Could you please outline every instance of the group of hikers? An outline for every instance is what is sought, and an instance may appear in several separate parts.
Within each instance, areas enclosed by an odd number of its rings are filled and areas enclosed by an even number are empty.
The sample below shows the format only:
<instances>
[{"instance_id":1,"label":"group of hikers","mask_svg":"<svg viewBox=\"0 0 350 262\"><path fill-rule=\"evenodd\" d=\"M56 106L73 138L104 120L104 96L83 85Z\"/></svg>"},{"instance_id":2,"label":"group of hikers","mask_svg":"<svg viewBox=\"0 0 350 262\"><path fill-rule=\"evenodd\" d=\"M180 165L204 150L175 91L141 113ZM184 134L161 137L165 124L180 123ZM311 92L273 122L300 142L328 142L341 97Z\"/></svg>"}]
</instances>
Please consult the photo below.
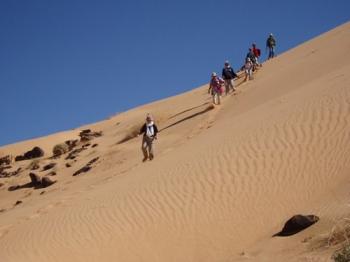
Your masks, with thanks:
<instances>
[{"instance_id":1,"label":"group of hikers","mask_svg":"<svg viewBox=\"0 0 350 262\"><path fill-rule=\"evenodd\" d=\"M224 66L222 70L222 77L219 77L215 71L211 75L211 79L209 85L208 93L211 93L213 100L213 104L221 104L221 96L224 92L227 96L230 92L234 92L236 89L234 83L234 79L239 77L230 65L229 61L225 61ZM157 138L158 129L154 121L153 117L149 114L146 115L146 121L140 130L138 136L143 134L142 142L143 162L154 159L154 147L153 143ZM259 57L261 56L261 52L254 42L246 56L244 64L241 69L245 73L245 77L244 81L252 80L252 74L257 68L262 66L259 62ZM268 50L268 60L274 57L275 53L276 41L272 33L271 32L266 41L266 50Z\"/></svg>"},{"instance_id":2,"label":"group of hikers","mask_svg":"<svg viewBox=\"0 0 350 262\"><path fill-rule=\"evenodd\" d=\"M216 72L212 72L208 91L212 96L213 100L213 104L217 105L221 103L221 98L222 94L228 95L231 91L235 91L234 79L239 77L238 76L230 65L229 61L225 61L224 66L222 70L222 77L219 77ZM261 51L254 42L246 55L244 64L241 68L241 71L244 71L245 77L244 81L253 80L253 72L257 70L257 68L263 66L259 63L259 59L261 55ZM274 58L275 54L276 40L271 32L266 41L266 48L268 51L268 59Z\"/></svg>"}]
</instances>

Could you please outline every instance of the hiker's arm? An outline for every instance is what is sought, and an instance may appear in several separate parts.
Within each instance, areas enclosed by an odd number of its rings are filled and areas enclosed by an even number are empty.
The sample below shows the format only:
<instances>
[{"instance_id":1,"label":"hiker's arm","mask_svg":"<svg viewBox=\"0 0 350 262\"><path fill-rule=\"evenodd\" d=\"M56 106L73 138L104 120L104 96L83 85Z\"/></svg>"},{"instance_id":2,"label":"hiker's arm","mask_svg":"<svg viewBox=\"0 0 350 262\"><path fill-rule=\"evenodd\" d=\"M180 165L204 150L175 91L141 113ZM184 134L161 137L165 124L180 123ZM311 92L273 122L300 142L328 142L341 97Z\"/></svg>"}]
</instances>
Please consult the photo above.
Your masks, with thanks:
<instances>
[{"instance_id":1,"label":"hiker's arm","mask_svg":"<svg viewBox=\"0 0 350 262\"><path fill-rule=\"evenodd\" d=\"M146 127L145 123L141 128L138 135L140 135L144 133L145 131L145 125Z\"/></svg>"},{"instance_id":2,"label":"hiker's arm","mask_svg":"<svg viewBox=\"0 0 350 262\"><path fill-rule=\"evenodd\" d=\"M157 135L159 131L158 130L157 126L155 124L154 126L154 138L157 139Z\"/></svg>"},{"instance_id":3,"label":"hiker's arm","mask_svg":"<svg viewBox=\"0 0 350 262\"><path fill-rule=\"evenodd\" d=\"M208 93L209 95L211 90L212 88L211 82L209 85Z\"/></svg>"}]
</instances>

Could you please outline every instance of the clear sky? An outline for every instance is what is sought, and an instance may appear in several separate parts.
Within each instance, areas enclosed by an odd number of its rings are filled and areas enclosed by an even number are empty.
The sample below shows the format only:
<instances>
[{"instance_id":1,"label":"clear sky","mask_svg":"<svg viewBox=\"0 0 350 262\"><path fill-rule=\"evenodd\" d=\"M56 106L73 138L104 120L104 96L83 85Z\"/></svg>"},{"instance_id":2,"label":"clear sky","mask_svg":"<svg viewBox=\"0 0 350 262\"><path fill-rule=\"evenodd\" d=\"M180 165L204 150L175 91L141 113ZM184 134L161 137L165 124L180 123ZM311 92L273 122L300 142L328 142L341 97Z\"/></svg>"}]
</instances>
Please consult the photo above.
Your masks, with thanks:
<instances>
[{"instance_id":1,"label":"clear sky","mask_svg":"<svg viewBox=\"0 0 350 262\"><path fill-rule=\"evenodd\" d=\"M212 71L220 72L224 62L227 58L236 70L240 67L250 45L254 41L262 50L265 59L265 39L271 31L277 38L277 53L283 52L299 44L350 20L350 0L253 0L249 1L245 0L135 0L131 1L109 0L0 0L0 95L1 99L0 146L24 140L78 127L82 125L95 122L137 106L187 91L206 83Z\"/></svg>"}]
</instances>

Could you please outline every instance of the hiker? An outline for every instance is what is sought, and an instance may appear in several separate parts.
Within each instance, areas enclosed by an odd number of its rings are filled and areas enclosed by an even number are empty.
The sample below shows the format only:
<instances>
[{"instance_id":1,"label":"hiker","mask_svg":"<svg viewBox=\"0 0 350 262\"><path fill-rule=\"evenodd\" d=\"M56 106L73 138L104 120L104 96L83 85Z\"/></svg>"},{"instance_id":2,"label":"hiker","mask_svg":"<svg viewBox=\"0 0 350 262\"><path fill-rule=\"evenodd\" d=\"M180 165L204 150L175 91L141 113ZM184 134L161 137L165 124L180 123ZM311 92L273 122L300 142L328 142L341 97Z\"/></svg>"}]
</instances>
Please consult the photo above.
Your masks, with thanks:
<instances>
[{"instance_id":1,"label":"hiker","mask_svg":"<svg viewBox=\"0 0 350 262\"><path fill-rule=\"evenodd\" d=\"M273 58L275 54L275 51L276 41L272 33L271 32L266 42L266 48L270 49L269 50L269 52L268 59L269 59Z\"/></svg>"},{"instance_id":2,"label":"hiker","mask_svg":"<svg viewBox=\"0 0 350 262\"><path fill-rule=\"evenodd\" d=\"M142 148L143 154L144 156L143 161L144 163L147 159L152 160L154 157L154 148L153 143L154 139L157 139L158 128L157 128L151 115L149 113L146 118L146 122L142 127L140 130L139 135L143 134L142 144Z\"/></svg>"},{"instance_id":3,"label":"hiker","mask_svg":"<svg viewBox=\"0 0 350 262\"><path fill-rule=\"evenodd\" d=\"M249 48L249 51L246 56L246 61L249 58L252 63L252 71L255 71L256 67L256 57L252 49L253 48Z\"/></svg>"},{"instance_id":4,"label":"hiker","mask_svg":"<svg viewBox=\"0 0 350 262\"><path fill-rule=\"evenodd\" d=\"M252 50L255 56L255 61L257 66L261 66L261 64L259 62L259 58L261 54L261 50L258 48L257 48L255 43L253 43L252 46Z\"/></svg>"},{"instance_id":5,"label":"hiker","mask_svg":"<svg viewBox=\"0 0 350 262\"><path fill-rule=\"evenodd\" d=\"M217 76L216 72L213 72L211 76L211 80L209 86L208 93L211 93L213 100L213 104L221 104L222 84L223 86L224 81L223 79Z\"/></svg>"},{"instance_id":6,"label":"hiker","mask_svg":"<svg viewBox=\"0 0 350 262\"><path fill-rule=\"evenodd\" d=\"M245 77L244 81L247 81L249 77L249 80L252 80L252 72L253 64L250 58L248 58L250 57L246 58L246 61L243 67L244 67L245 75Z\"/></svg>"},{"instance_id":7,"label":"hiker","mask_svg":"<svg viewBox=\"0 0 350 262\"><path fill-rule=\"evenodd\" d=\"M225 61L224 67L222 71L222 77L224 80L225 88L225 92L226 96L230 91L230 89L233 91L235 91L234 82L234 78L236 78L238 77L236 73L234 71L230 65L229 61Z\"/></svg>"}]
</instances>

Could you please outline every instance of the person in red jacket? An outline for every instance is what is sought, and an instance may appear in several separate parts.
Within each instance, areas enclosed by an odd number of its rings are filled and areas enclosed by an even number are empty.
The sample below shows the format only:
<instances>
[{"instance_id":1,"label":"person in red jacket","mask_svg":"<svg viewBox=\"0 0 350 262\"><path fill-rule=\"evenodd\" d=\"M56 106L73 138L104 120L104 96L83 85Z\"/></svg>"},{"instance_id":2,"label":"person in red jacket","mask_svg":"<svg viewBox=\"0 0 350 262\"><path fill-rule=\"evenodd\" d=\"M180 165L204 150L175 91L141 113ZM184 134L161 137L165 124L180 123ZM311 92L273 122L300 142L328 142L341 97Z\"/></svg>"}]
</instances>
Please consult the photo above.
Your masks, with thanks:
<instances>
[{"instance_id":1,"label":"person in red jacket","mask_svg":"<svg viewBox=\"0 0 350 262\"><path fill-rule=\"evenodd\" d=\"M253 43L252 46L252 50L254 54L255 58L255 62L257 66L261 66L261 64L259 62L259 58L261 54L261 50L258 48L257 48L255 43Z\"/></svg>"}]
</instances>

